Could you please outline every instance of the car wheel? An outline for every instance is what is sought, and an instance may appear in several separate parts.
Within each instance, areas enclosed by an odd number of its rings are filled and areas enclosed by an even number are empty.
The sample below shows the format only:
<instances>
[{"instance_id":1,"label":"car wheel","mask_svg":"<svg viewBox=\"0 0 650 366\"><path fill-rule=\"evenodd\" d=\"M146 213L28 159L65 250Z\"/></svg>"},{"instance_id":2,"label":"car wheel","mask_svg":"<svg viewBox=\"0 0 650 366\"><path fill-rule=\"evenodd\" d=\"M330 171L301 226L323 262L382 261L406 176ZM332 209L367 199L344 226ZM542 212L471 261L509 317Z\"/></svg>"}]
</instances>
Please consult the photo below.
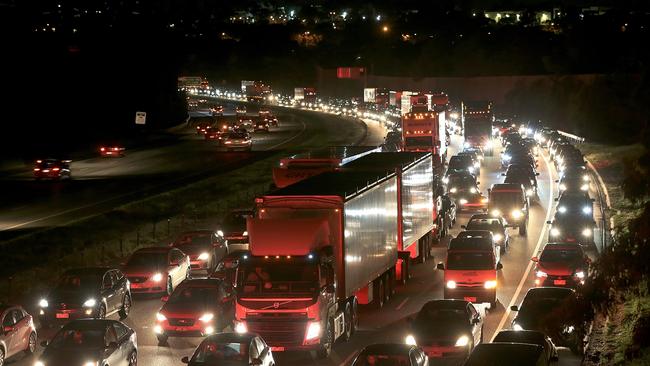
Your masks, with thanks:
<instances>
[{"instance_id":1,"label":"car wheel","mask_svg":"<svg viewBox=\"0 0 650 366\"><path fill-rule=\"evenodd\" d=\"M106 309L104 305L102 304L98 310L97 319L104 319L106 316Z\"/></svg>"},{"instance_id":2,"label":"car wheel","mask_svg":"<svg viewBox=\"0 0 650 366\"><path fill-rule=\"evenodd\" d=\"M345 329L343 337L341 337L343 341L347 341L346 342L350 340L352 335L353 321L351 313L351 307L349 303L345 306L344 314L345 322L344 327L345 325Z\"/></svg>"},{"instance_id":3,"label":"car wheel","mask_svg":"<svg viewBox=\"0 0 650 366\"><path fill-rule=\"evenodd\" d=\"M36 346L37 337L35 332L32 332L29 337L27 347L24 351L25 355L30 355L34 353ZM2 362L0 362L1 366Z\"/></svg>"},{"instance_id":4,"label":"car wheel","mask_svg":"<svg viewBox=\"0 0 650 366\"><path fill-rule=\"evenodd\" d=\"M3 366L4 365L5 355L4 350L1 346L0 349L0 366Z\"/></svg>"},{"instance_id":5,"label":"car wheel","mask_svg":"<svg viewBox=\"0 0 650 366\"><path fill-rule=\"evenodd\" d=\"M137 353L136 351L132 351L129 355L128 360L128 366L137 366Z\"/></svg>"},{"instance_id":6,"label":"car wheel","mask_svg":"<svg viewBox=\"0 0 650 366\"><path fill-rule=\"evenodd\" d=\"M172 294L173 290L173 285L171 277L168 277L167 282L166 291L166 293L169 297Z\"/></svg>"},{"instance_id":7,"label":"car wheel","mask_svg":"<svg viewBox=\"0 0 650 366\"><path fill-rule=\"evenodd\" d=\"M123 300L122 307L119 313L120 319L121 320L123 320L127 318L130 312L131 305L131 297L127 294L125 296Z\"/></svg>"},{"instance_id":8,"label":"car wheel","mask_svg":"<svg viewBox=\"0 0 650 366\"><path fill-rule=\"evenodd\" d=\"M332 349L333 337L333 326L328 321L326 332L324 339L322 339L320 347L317 352L318 358L323 359L327 358L330 354Z\"/></svg>"}]
</instances>

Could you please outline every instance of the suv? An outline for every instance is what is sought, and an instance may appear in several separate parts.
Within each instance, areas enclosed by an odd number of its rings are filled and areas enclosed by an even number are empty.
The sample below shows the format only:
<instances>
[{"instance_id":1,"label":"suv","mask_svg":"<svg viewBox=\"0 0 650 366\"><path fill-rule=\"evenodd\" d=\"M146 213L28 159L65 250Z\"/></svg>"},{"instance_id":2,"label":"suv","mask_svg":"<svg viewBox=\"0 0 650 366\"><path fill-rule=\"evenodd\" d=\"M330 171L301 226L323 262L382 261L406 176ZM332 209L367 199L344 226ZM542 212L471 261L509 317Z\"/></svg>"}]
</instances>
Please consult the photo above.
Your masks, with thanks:
<instances>
[{"instance_id":1,"label":"suv","mask_svg":"<svg viewBox=\"0 0 650 366\"><path fill-rule=\"evenodd\" d=\"M495 184L488 190L489 194L488 211L493 217L503 217L506 221L508 227L518 227L520 235L526 235L529 216L529 201L524 188L521 184L511 184L506 183L502 184Z\"/></svg>"}]
</instances>

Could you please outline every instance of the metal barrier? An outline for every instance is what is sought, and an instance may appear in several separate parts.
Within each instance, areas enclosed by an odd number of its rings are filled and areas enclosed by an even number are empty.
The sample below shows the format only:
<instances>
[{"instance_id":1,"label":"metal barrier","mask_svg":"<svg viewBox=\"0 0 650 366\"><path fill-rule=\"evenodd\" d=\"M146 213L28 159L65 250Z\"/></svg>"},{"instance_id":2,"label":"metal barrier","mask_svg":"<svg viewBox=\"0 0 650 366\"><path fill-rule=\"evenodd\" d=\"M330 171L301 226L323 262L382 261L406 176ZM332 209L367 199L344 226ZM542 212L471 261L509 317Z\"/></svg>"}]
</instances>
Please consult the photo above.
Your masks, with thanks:
<instances>
[{"instance_id":1,"label":"metal barrier","mask_svg":"<svg viewBox=\"0 0 650 366\"><path fill-rule=\"evenodd\" d=\"M562 135L579 143L583 143L585 142L585 138L572 134L559 130L557 130L558 133Z\"/></svg>"}]
</instances>

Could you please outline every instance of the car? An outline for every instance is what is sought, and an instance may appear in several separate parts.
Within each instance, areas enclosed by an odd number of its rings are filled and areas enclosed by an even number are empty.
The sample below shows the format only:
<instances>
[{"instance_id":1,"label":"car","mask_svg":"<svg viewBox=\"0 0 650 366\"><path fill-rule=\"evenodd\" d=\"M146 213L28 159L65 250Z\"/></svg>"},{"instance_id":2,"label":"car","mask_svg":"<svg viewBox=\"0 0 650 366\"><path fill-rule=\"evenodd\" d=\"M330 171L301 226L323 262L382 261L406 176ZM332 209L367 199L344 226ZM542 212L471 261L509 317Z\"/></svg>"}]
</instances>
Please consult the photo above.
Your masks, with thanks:
<instances>
[{"instance_id":1,"label":"car","mask_svg":"<svg viewBox=\"0 0 650 366\"><path fill-rule=\"evenodd\" d=\"M4 365L6 360L20 354L30 355L34 353L37 339L37 331L32 316L24 310L20 305L0 304L0 319L2 326L2 330L0 333L0 365Z\"/></svg>"},{"instance_id":2,"label":"car","mask_svg":"<svg viewBox=\"0 0 650 366\"><path fill-rule=\"evenodd\" d=\"M538 164L535 158L529 153L522 153L518 154L509 155L509 159L502 161L503 165L501 165L505 168L512 164L525 164L529 166L535 171L537 170Z\"/></svg>"},{"instance_id":3,"label":"car","mask_svg":"<svg viewBox=\"0 0 650 366\"><path fill-rule=\"evenodd\" d=\"M594 229L596 224L593 220L586 217L576 216L571 216L563 217L559 212L553 221L547 221L547 224L552 225L549 231L548 240L550 242L565 242L578 243L582 245L590 245L594 243Z\"/></svg>"},{"instance_id":4,"label":"car","mask_svg":"<svg viewBox=\"0 0 650 366\"><path fill-rule=\"evenodd\" d=\"M519 172L520 174L524 174L528 176L530 180L534 181L537 186L537 177L540 174L536 170L534 166L533 166L528 162L519 162L515 163L509 164L504 174L503 172L501 176L506 176L513 172Z\"/></svg>"},{"instance_id":5,"label":"car","mask_svg":"<svg viewBox=\"0 0 650 366\"><path fill-rule=\"evenodd\" d=\"M584 192L588 192L590 187L590 182L584 179L584 175L572 174L563 174L560 179L555 181L558 183L558 191L561 195L565 192L578 192L582 191Z\"/></svg>"},{"instance_id":6,"label":"car","mask_svg":"<svg viewBox=\"0 0 650 366\"><path fill-rule=\"evenodd\" d=\"M499 246L501 253L505 253L509 247L509 234L504 220L500 217L493 217L488 214L474 214L470 219L466 225L461 227L469 231L477 230L486 230L492 233L495 244Z\"/></svg>"},{"instance_id":7,"label":"car","mask_svg":"<svg viewBox=\"0 0 650 366\"><path fill-rule=\"evenodd\" d=\"M118 144L112 143L114 144L108 144L100 146L99 150L102 157L123 157L125 154L125 147L119 144Z\"/></svg>"},{"instance_id":8,"label":"car","mask_svg":"<svg viewBox=\"0 0 650 366\"><path fill-rule=\"evenodd\" d=\"M279 123L278 119L275 115L269 114L268 114L260 118L264 121L271 127L278 127Z\"/></svg>"},{"instance_id":9,"label":"car","mask_svg":"<svg viewBox=\"0 0 650 366\"><path fill-rule=\"evenodd\" d=\"M160 345L166 344L169 336L205 336L219 332L232 323L233 317L232 295L229 288L225 287L222 280L216 279L191 279L181 283L170 296L162 296L163 305L156 315L156 322L154 326L154 331Z\"/></svg>"},{"instance_id":10,"label":"car","mask_svg":"<svg viewBox=\"0 0 650 366\"><path fill-rule=\"evenodd\" d=\"M521 144L529 149L530 153L535 157L539 156L539 147L538 143L535 139L531 137L527 137L527 138L522 139Z\"/></svg>"},{"instance_id":11,"label":"car","mask_svg":"<svg viewBox=\"0 0 650 366\"><path fill-rule=\"evenodd\" d=\"M237 149L251 151L252 147L252 140L250 136L247 132L227 132L222 135L221 145L225 147L227 151L231 151Z\"/></svg>"},{"instance_id":12,"label":"car","mask_svg":"<svg viewBox=\"0 0 650 366\"><path fill-rule=\"evenodd\" d=\"M580 245L575 243L547 243L544 247L539 255L531 258L535 264L536 286L545 286L576 287L583 284L587 275L591 261L585 253Z\"/></svg>"},{"instance_id":13,"label":"car","mask_svg":"<svg viewBox=\"0 0 650 366\"><path fill-rule=\"evenodd\" d=\"M581 306L573 289L556 287L536 287L528 290L520 306L513 305L510 310L517 313L512 322L512 330L536 330L544 333L550 337L556 345L570 348L574 353L581 353L583 349L585 329L583 318L586 310Z\"/></svg>"},{"instance_id":14,"label":"car","mask_svg":"<svg viewBox=\"0 0 650 366\"><path fill-rule=\"evenodd\" d=\"M196 126L196 131L198 135L205 134L212 129L213 129L213 123L210 121L200 121Z\"/></svg>"},{"instance_id":15,"label":"car","mask_svg":"<svg viewBox=\"0 0 650 366\"><path fill-rule=\"evenodd\" d=\"M441 206L439 214L440 221L438 225L440 229L441 237L446 237L448 234L448 230L452 228L456 221L457 217L457 207L453 200L449 197L450 196L446 194L441 196Z\"/></svg>"},{"instance_id":16,"label":"car","mask_svg":"<svg viewBox=\"0 0 650 366\"><path fill-rule=\"evenodd\" d=\"M191 366L206 366L235 365L247 366L251 365L270 366L275 365L272 350L260 336L254 333L218 333L207 337L202 341L196 349L191 357L184 356L180 361Z\"/></svg>"},{"instance_id":17,"label":"car","mask_svg":"<svg viewBox=\"0 0 650 366\"><path fill-rule=\"evenodd\" d=\"M487 209L488 203L488 199L481 193L475 176L465 171L453 172L447 175L445 179L448 189L448 194L457 204L457 211L468 210L479 210L481 211Z\"/></svg>"},{"instance_id":18,"label":"car","mask_svg":"<svg viewBox=\"0 0 650 366\"><path fill-rule=\"evenodd\" d=\"M230 252L241 250L249 250L249 242L247 228L247 218L253 217L253 209L234 209L229 212L218 227L217 233L227 240L228 247Z\"/></svg>"},{"instance_id":19,"label":"car","mask_svg":"<svg viewBox=\"0 0 650 366\"><path fill-rule=\"evenodd\" d=\"M556 199L557 203L555 219L559 219L566 216L571 217L582 217L590 221L594 221L593 210L593 204L594 200L589 197L587 193L568 192L566 193Z\"/></svg>"},{"instance_id":20,"label":"car","mask_svg":"<svg viewBox=\"0 0 650 366\"><path fill-rule=\"evenodd\" d=\"M533 344L541 346L544 350L545 357L548 363L551 363L559 360L558 350L550 338L543 333L538 331L528 330L501 330L495 336L492 341L494 343L516 343Z\"/></svg>"},{"instance_id":21,"label":"car","mask_svg":"<svg viewBox=\"0 0 650 366\"><path fill-rule=\"evenodd\" d=\"M430 359L453 359L461 361L468 357L474 347L483 342L483 318L473 304L467 301L446 299L444 300L433 300L425 303L410 324L410 333L405 339L406 344L419 346Z\"/></svg>"},{"instance_id":22,"label":"car","mask_svg":"<svg viewBox=\"0 0 650 366\"><path fill-rule=\"evenodd\" d=\"M530 366L548 366L543 346L534 344L518 343L484 343L476 347L468 359L464 364L464 366Z\"/></svg>"},{"instance_id":23,"label":"car","mask_svg":"<svg viewBox=\"0 0 650 366\"><path fill-rule=\"evenodd\" d=\"M382 151L398 152L402 150L402 134L398 131L389 131L385 137L384 142L382 146Z\"/></svg>"},{"instance_id":24,"label":"car","mask_svg":"<svg viewBox=\"0 0 650 366\"><path fill-rule=\"evenodd\" d=\"M228 253L228 247L224 238L215 231L211 230L196 230L194 231L187 231L180 234L170 246L177 248L190 257L190 261L191 269L201 271L212 272L221 259Z\"/></svg>"},{"instance_id":25,"label":"car","mask_svg":"<svg viewBox=\"0 0 650 366\"><path fill-rule=\"evenodd\" d=\"M125 319L129 315L132 304L132 299L128 281L125 276L119 269L111 267L86 267L84 268L70 269L64 272L55 285L46 296L39 301L39 319L41 324L45 326L67 322L74 319L85 318L95 318L102 319L118 312L121 319Z\"/></svg>"},{"instance_id":26,"label":"car","mask_svg":"<svg viewBox=\"0 0 650 366\"><path fill-rule=\"evenodd\" d=\"M235 111L237 116L244 115L247 113L247 110L245 106L240 105L236 107Z\"/></svg>"},{"instance_id":27,"label":"car","mask_svg":"<svg viewBox=\"0 0 650 366\"><path fill-rule=\"evenodd\" d=\"M473 153L480 162L483 162L484 158L484 153L481 147L479 146L475 146L473 147L467 147L463 148L463 153Z\"/></svg>"},{"instance_id":28,"label":"car","mask_svg":"<svg viewBox=\"0 0 650 366\"><path fill-rule=\"evenodd\" d=\"M55 180L64 179L71 179L71 160L66 160L49 158L47 159L42 159L36 160L35 165L33 169L33 173L36 180L44 179L51 179Z\"/></svg>"},{"instance_id":29,"label":"car","mask_svg":"<svg viewBox=\"0 0 650 366\"><path fill-rule=\"evenodd\" d=\"M471 156L467 155L455 155L450 158L448 163L447 172L449 174L455 172L465 172L474 173L476 169L474 166L474 162Z\"/></svg>"},{"instance_id":30,"label":"car","mask_svg":"<svg viewBox=\"0 0 650 366\"><path fill-rule=\"evenodd\" d=\"M120 321L103 319L83 319L70 322L57 332L50 341L40 343L45 349L33 366L59 366L82 365L120 365L137 366L138 356L137 336L135 331Z\"/></svg>"},{"instance_id":31,"label":"car","mask_svg":"<svg viewBox=\"0 0 650 366\"><path fill-rule=\"evenodd\" d=\"M222 134L230 131L234 131L237 127L237 121L235 120L229 119L223 121L219 123L219 129Z\"/></svg>"},{"instance_id":32,"label":"car","mask_svg":"<svg viewBox=\"0 0 650 366\"><path fill-rule=\"evenodd\" d=\"M479 158L479 155L475 152L476 148L475 148L469 147L471 148L464 149L456 155L461 156L470 156L473 162L473 166L477 172L479 171L481 166L482 158Z\"/></svg>"},{"instance_id":33,"label":"car","mask_svg":"<svg viewBox=\"0 0 650 366\"><path fill-rule=\"evenodd\" d=\"M212 140L216 141L220 141L222 138L223 131L222 131L218 129L210 129L204 136L205 140L208 141L212 141Z\"/></svg>"},{"instance_id":34,"label":"car","mask_svg":"<svg viewBox=\"0 0 650 366\"><path fill-rule=\"evenodd\" d=\"M267 120L265 119L257 119L254 124L253 126L253 130L254 132L258 132L262 131L267 132L269 131L269 124Z\"/></svg>"},{"instance_id":35,"label":"car","mask_svg":"<svg viewBox=\"0 0 650 366\"><path fill-rule=\"evenodd\" d=\"M506 220L506 225L510 227L518 227L520 235L526 235L529 216L529 200L522 185L518 184L507 184L495 184L488 190L489 196L488 211L492 217L502 217Z\"/></svg>"},{"instance_id":36,"label":"car","mask_svg":"<svg viewBox=\"0 0 650 366\"><path fill-rule=\"evenodd\" d=\"M523 186L525 190L526 196L534 200L538 200L539 198L537 188L537 181L536 177L531 178L528 171L511 169L505 173L504 183L514 184L518 184Z\"/></svg>"},{"instance_id":37,"label":"car","mask_svg":"<svg viewBox=\"0 0 650 366\"><path fill-rule=\"evenodd\" d=\"M244 115L242 115L237 117L237 127L241 128L242 129L249 129L253 127L254 126L254 122L252 117Z\"/></svg>"},{"instance_id":38,"label":"car","mask_svg":"<svg viewBox=\"0 0 650 366\"><path fill-rule=\"evenodd\" d=\"M171 295L173 289L177 286L184 280L191 277L191 271L190 258L179 249L171 247L146 247L137 250L131 255L123 266L123 271L130 281L130 286L132 293L160 293Z\"/></svg>"},{"instance_id":39,"label":"car","mask_svg":"<svg viewBox=\"0 0 650 366\"><path fill-rule=\"evenodd\" d=\"M413 345L399 344L373 344L366 347L357 355L352 363L352 366L374 366L383 365L416 366L429 366L429 360L427 356L421 348Z\"/></svg>"},{"instance_id":40,"label":"car","mask_svg":"<svg viewBox=\"0 0 650 366\"><path fill-rule=\"evenodd\" d=\"M448 245L448 250L459 250L476 249L481 250L481 249L493 251L497 263L500 263L500 255L501 251L491 231L487 230L467 230L465 225L461 226L465 230L460 232L454 239L452 239Z\"/></svg>"},{"instance_id":41,"label":"car","mask_svg":"<svg viewBox=\"0 0 650 366\"><path fill-rule=\"evenodd\" d=\"M213 116L221 116L223 115L224 107L221 105L213 105L210 109Z\"/></svg>"}]
</instances>

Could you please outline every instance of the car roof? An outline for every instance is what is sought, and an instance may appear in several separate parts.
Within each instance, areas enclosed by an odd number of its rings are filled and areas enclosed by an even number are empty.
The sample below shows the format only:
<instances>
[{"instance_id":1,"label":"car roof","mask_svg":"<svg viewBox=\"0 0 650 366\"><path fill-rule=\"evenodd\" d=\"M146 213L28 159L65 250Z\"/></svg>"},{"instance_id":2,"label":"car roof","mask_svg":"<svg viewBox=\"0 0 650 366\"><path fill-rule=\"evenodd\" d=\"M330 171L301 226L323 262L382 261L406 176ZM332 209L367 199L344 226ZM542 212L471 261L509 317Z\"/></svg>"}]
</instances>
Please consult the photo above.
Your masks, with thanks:
<instances>
[{"instance_id":1,"label":"car roof","mask_svg":"<svg viewBox=\"0 0 650 366\"><path fill-rule=\"evenodd\" d=\"M249 342L255 337L259 336L255 333L246 333L226 332L222 332L224 333L219 333L211 335L205 338L203 342L209 341L216 342Z\"/></svg>"},{"instance_id":2,"label":"car roof","mask_svg":"<svg viewBox=\"0 0 650 366\"><path fill-rule=\"evenodd\" d=\"M507 330L502 330L494 337L493 342L497 342L500 343L504 342L513 343L525 343L538 344L542 345L546 340L546 336L543 332L532 330L516 330L511 329Z\"/></svg>"},{"instance_id":3,"label":"car roof","mask_svg":"<svg viewBox=\"0 0 650 366\"><path fill-rule=\"evenodd\" d=\"M134 253L166 253L172 249L172 247L144 247L146 248L141 248L136 250Z\"/></svg>"},{"instance_id":4,"label":"car roof","mask_svg":"<svg viewBox=\"0 0 650 366\"><path fill-rule=\"evenodd\" d=\"M500 184L493 184L491 188L492 192L512 192L521 193L523 190L521 184L509 183L502 183Z\"/></svg>"},{"instance_id":5,"label":"car roof","mask_svg":"<svg viewBox=\"0 0 650 366\"><path fill-rule=\"evenodd\" d=\"M522 343L507 343L484 343L477 345L474 349L465 365L491 365L496 364L505 366L526 365L534 365L543 353L543 347L539 345Z\"/></svg>"},{"instance_id":6,"label":"car roof","mask_svg":"<svg viewBox=\"0 0 650 366\"><path fill-rule=\"evenodd\" d=\"M497 224L503 224L501 217L494 217L487 214L481 214L477 215L473 215L468 222L468 223L472 223L476 222L489 224L491 225L496 223Z\"/></svg>"},{"instance_id":7,"label":"car roof","mask_svg":"<svg viewBox=\"0 0 650 366\"><path fill-rule=\"evenodd\" d=\"M187 287L200 288L213 287L217 287L222 283L221 279L213 278L199 278L197 279L187 279L182 282L178 287Z\"/></svg>"},{"instance_id":8,"label":"car roof","mask_svg":"<svg viewBox=\"0 0 650 366\"><path fill-rule=\"evenodd\" d=\"M525 297L532 296L544 296L561 297L570 296L576 292L572 289L568 288L554 287L535 287L537 288L532 288L527 291Z\"/></svg>"},{"instance_id":9,"label":"car roof","mask_svg":"<svg viewBox=\"0 0 650 366\"><path fill-rule=\"evenodd\" d=\"M421 310L430 310L434 309L449 310L465 310L469 302L463 300L453 299L440 299L434 300L429 301L423 305Z\"/></svg>"},{"instance_id":10,"label":"car roof","mask_svg":"<svg viewBox=\"0 0 650 366\"><path fill-rule=\"evenodd\" d=\"M360 353L383 354L409 353L412 350L417 348L416 346L398 343L381 343L377 344L367 345Z\"/></svg>"},{"instance_id":11,"label":"car roof","mask_svg":"<svg viewBox=\"0 0 650 366\"><path fill-rule=\"evenodd\" d=\"M578 250L582 251L582 248L580 244L576 243L573 243L556 242L552 243L546 243L543 249L544 250Z\"/></svg>"}]
</instances>

